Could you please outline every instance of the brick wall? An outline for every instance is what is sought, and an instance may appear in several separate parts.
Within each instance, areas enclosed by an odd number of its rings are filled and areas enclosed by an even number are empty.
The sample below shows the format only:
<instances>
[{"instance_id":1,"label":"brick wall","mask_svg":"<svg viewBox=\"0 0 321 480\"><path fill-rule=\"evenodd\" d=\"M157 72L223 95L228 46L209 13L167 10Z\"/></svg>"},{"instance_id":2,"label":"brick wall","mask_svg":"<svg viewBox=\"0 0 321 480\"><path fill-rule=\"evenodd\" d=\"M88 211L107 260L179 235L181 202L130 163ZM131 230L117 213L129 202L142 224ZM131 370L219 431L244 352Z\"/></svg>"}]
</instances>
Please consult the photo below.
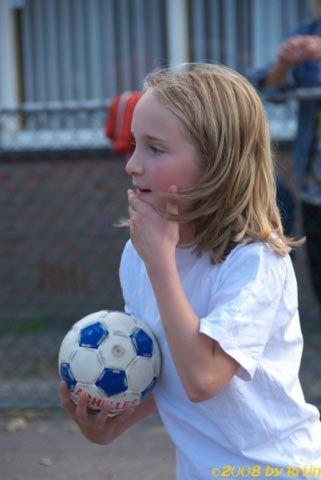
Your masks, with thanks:
<instances>
[{"instance_id":1,"label":"brick wall","mask_svg":"<svg viewBox=\"0 0 321 480\"><path fill-rule=\"evenodd\" d=\"M128 236L127 229L112 226L119 218L127 215L127 200L126 189L131 183L124 170L124 159L119 157L93 159L39 160L18 161L14 160L0 163L0 255L1 259L0 274L0 332L3 328L8 333L19 329L27 332L47 327L65 326L92 312L107 308L120 310L123 306L119 284L118 273L120 254Z\"/></svg>"},{"instance_id":2,"label":"brick wall","mask_svg":"<svg viewBox=\"0 0 321 480\"><path fill-rule=\"evenodd\" d=\"M127 229L112 227L120 217L127 216L127 202L126 189L131 183L124 170L124 159L120 157L101 158L39 159L20 161L16 159L0 162L0 332L12 333L32 333L46 328L65 327L87 314L102 309L123 309L118 276L119 261L122 249L128 237ZM295 265L298 275L301 315L306 326L318 323L319 313L311 287L304 246L296 251ZM290 151L277 150L276 157L279 173L287 180L296 198ZM302 233L299 207L296 216L296 231L299 238Z\"/></svg>"}]
</instances>

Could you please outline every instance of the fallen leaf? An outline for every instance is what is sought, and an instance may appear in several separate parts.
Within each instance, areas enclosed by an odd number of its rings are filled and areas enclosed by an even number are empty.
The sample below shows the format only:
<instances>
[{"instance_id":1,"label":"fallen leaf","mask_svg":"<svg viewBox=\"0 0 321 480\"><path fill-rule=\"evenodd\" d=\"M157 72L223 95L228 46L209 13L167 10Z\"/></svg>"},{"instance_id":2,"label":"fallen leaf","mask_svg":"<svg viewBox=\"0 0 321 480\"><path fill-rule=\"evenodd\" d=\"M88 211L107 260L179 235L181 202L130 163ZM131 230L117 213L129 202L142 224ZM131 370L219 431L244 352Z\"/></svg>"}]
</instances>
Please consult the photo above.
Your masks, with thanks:
<instances>
[{"instance_id":1,"label":"fallen leaf","mask_svg":"<svg viewBox=\"0 0 321 480\"><path fill-rule=\"evenodd\" d=\"M28 410L24 411L24 417L29 420L33 420L37 418L38 416L37 412L36 412L33 410Z\"/></svg>"},{"instance_id":2,"label":"fallen leaf","mask_svg":"<svg viewBox=\"0 0 321 480\"><path fill-rule=\"evenodd\" d=\"M11 417L16 417L21 416L21 410L17 408L13 408L8 411L8 416Z\"/></svg>"},{"instance_id":3,"label":"fallen leaf","mask_svg":"<svg viewBox=\"0 0 321 480\"><path fill-rule=\"evenodd\" d=\"M41 465L45 466L49 466L55 463L55 458L53 457L42 457L39 461L38 463Z\"/></svg>"},{"instance_id":4,"label":"fallen leaf","mask_svg":"<svg viewBox=\"0 0 321 480\"><path fill-rule=\"evenodd\" d=\"M36 430L37 430L38 433L44 433L48 431L48 426L44 423L42 423L38 425Z\"/></svg>"},{"instance_id":5,"label":"fallen leaf","mask_svg":"<svg viewBox=\"0 0 321 480\"><path fill-rule=\"evenodd\" d=\"M166 432L165 428L161 425L157 426L155 426L150 428L149 431L153 434L159 434L166 433Z\"/></svg>"},{"instance_id":6,"label":"fallen leaf","mask_svg":"<svg viewBox=\"0 0 321 480\"><path fill-rule=\"evenodd\" d=\"M80 430L77 424L71 422L66 425L65 430L67 432L74 432L79 433L80 431Z\"/></svg>"},{"instance_id":7,"label":"fallen leaf","mask_svg":"<svg viewBox=\"0 0 321 480\"><path fill-rule=\"evenodd\" d=\"M22 417L18 417L9 421L6 426L6 430L10 432L21 431L26 430L28 426L28 424L26 420Z\"/></svg>"}]
</instances>

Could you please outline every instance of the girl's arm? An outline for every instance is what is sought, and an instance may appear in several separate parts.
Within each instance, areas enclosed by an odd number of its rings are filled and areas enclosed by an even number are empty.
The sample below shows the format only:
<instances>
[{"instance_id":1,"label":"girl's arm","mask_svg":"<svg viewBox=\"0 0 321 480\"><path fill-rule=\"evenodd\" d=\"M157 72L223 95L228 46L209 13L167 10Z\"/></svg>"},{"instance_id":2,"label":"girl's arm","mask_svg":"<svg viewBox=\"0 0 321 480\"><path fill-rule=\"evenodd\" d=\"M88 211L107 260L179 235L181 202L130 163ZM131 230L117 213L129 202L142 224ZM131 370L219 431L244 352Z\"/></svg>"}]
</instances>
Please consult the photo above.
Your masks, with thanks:
<instances>
[{"instance_id":1,"label":"girl's arm","mask_svg":"<svg viewBox=\"0 0 321 480\"><path fill-rule=\"evenodd\" d=\"M115 417L108 417L110 407L107 402L104 402L101 411L97 414L88 413L87 405L88 401L88 393L82 392L79 396L79 401L77 406L71 401L67 385L63 382L61 382L60 392L61 402L67 412L78 425L82 434L91 442L102 445L107 445L113 441L132 426L149 415L157 412L157 410L153 395L151 395L143 402L132 410L129 410Z\"/></svg>"},{"instance_id":2,"label":"girl's arm","mask_svg":"<svg viewBox=\"0 0 321 480\"><path fill-rule=\"evenodd\" d=\"M239 363L223 351L218 343L206 335L199 332L199 321L187 299L178 274L175 261L163 259L162 263L156 267L151 266L148 270L149 275L157 301L164 329L173 359L186 392L191 401L197 402L206 400L218 393L230 380L239 367Z\"/></svg>"},{"instance_id":3,"label":"girl's arm","mask_svg":"<svg viewBox=\"0 0 321 480\"><path fill-rule=\"evenodd\" d=\"M144 261L158 305L167 340L179 375L188 397L193 401L203 401L213 396L228 383L239 367L238 363L221 349L218 343L206 335L199 332L199 319L195 314L186 296L176 267L175 254L176 246L179 240L179 225L175 222L169 221L136 196L133 191L129 191L129 212L131 216L131 238L136 249ZM168 203L166 211L177 214L177 206ZM174 192L174 187L170 187L170 191Z\"/></svg>"}]
</instances>

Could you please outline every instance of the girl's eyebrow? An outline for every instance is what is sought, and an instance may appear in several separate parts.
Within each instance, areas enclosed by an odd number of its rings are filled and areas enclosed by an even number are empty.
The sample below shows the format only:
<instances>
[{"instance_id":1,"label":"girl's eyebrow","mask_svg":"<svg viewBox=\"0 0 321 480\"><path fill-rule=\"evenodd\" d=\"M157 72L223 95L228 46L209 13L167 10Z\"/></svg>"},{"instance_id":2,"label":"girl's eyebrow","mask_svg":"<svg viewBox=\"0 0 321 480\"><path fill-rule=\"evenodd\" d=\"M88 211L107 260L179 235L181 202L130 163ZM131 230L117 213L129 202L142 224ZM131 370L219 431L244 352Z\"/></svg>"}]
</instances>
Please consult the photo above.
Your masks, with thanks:
<instances>
[{"instance_id":1,"label":"girl's eyebrow","mask_svg":"<svg viewBox=\"0 0 321 480\"><path fill-rule=\"evenodd\" d=\"M145 134L140 137L144 140L154 141L166 143L166 139L161 137L154 136L154 135ZM135 138L134 132L131 132L132 136Z\"/></svg>"}]
</instances>

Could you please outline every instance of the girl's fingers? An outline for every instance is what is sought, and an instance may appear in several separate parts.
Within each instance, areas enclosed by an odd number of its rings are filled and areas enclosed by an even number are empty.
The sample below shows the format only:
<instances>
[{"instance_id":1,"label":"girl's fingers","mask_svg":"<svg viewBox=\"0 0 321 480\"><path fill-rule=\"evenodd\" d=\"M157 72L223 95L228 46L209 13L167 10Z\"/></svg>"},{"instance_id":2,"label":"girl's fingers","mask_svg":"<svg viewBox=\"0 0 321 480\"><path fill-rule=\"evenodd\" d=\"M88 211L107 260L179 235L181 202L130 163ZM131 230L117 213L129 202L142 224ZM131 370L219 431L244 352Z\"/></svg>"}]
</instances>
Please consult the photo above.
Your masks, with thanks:
<instances>
[{"instance_id":1,"label":"girl's fingers","mask_svg":"<svg viewBox=\"0 0 321 480\"><path fill-rule=\"evenodd\" d=\"M117 418L117 422L120 424L125 422L127 418L131 416L135 410L135 408L131 408L120 414Z\"/></svg>"},{"instance_id":2,"label":"girl's fingers","mask_svg":"<svg viewBox=\"0 0 321 480\"><path fill-rule=\"evenodd\" d=\"M130 208L131 206L133 210L138 211L138 210L142 211L142 210L147 208L147 204L138 198L132 190L128 190L128 201Z\"/></svg>"},{"instance_id":3,"label":"girl's fingers","mask_svg":"<svg viewBox=\"0 0 321 480\"><path fill-rule=\"evenodd\" d=\"M84 391L83 391L79 393L78 398L78 404L76 408L76 414L77 422L84 424L88 421L88 417L89 415L87 406L88 404L88 393Z\"/></svg>"},{"instance_id":4,"label":"girl's fingers","mask_svg":"<svg viewBox=\"0 0 321 480\"><path fill-rule=\"evenodd\" d=\"M60 399L63 406L70 416L75 419L76 415L76 406L71 400L68 387L66 383L62 381L60 384Z\"/></svg>"},{"instance_id":5,"label":"girl's fingers","mask_svg":"<svg viewBox=\"0 0 321 480\"><path fill-rule=\"evenodd\" d=\"M101 408L100 412L97 414L96 419L97 424L104 425L105 425L107 421L109 421L110 418L109 415L110 412L112 407L111 406L107 401L104 401Z\"/></svg>"},{"instance_id":6,"label":"girl's fingers","mask_svg":"<svg viewBox=\"0 0 321 480\"><path fill-rule=\"evenodd\" d=\"M128 198L129 205L130 204L135 203L135 199L137 199L137 198L134 191L129 189L127 192Z\"/></svg>"},{"instance_id":7,"label":"girl's fingers","mask_svg":"<svg viewBox=\"0 0 321 480\"><path fill-rule=\"evenodd\" d=\"M127 418L131 416L135 409L133 408L131 408L122 413L118 415L113 418L107 420L113 424L113 431L115 431L119 426L125 422Z\"/></svg>"}]
</instances>

